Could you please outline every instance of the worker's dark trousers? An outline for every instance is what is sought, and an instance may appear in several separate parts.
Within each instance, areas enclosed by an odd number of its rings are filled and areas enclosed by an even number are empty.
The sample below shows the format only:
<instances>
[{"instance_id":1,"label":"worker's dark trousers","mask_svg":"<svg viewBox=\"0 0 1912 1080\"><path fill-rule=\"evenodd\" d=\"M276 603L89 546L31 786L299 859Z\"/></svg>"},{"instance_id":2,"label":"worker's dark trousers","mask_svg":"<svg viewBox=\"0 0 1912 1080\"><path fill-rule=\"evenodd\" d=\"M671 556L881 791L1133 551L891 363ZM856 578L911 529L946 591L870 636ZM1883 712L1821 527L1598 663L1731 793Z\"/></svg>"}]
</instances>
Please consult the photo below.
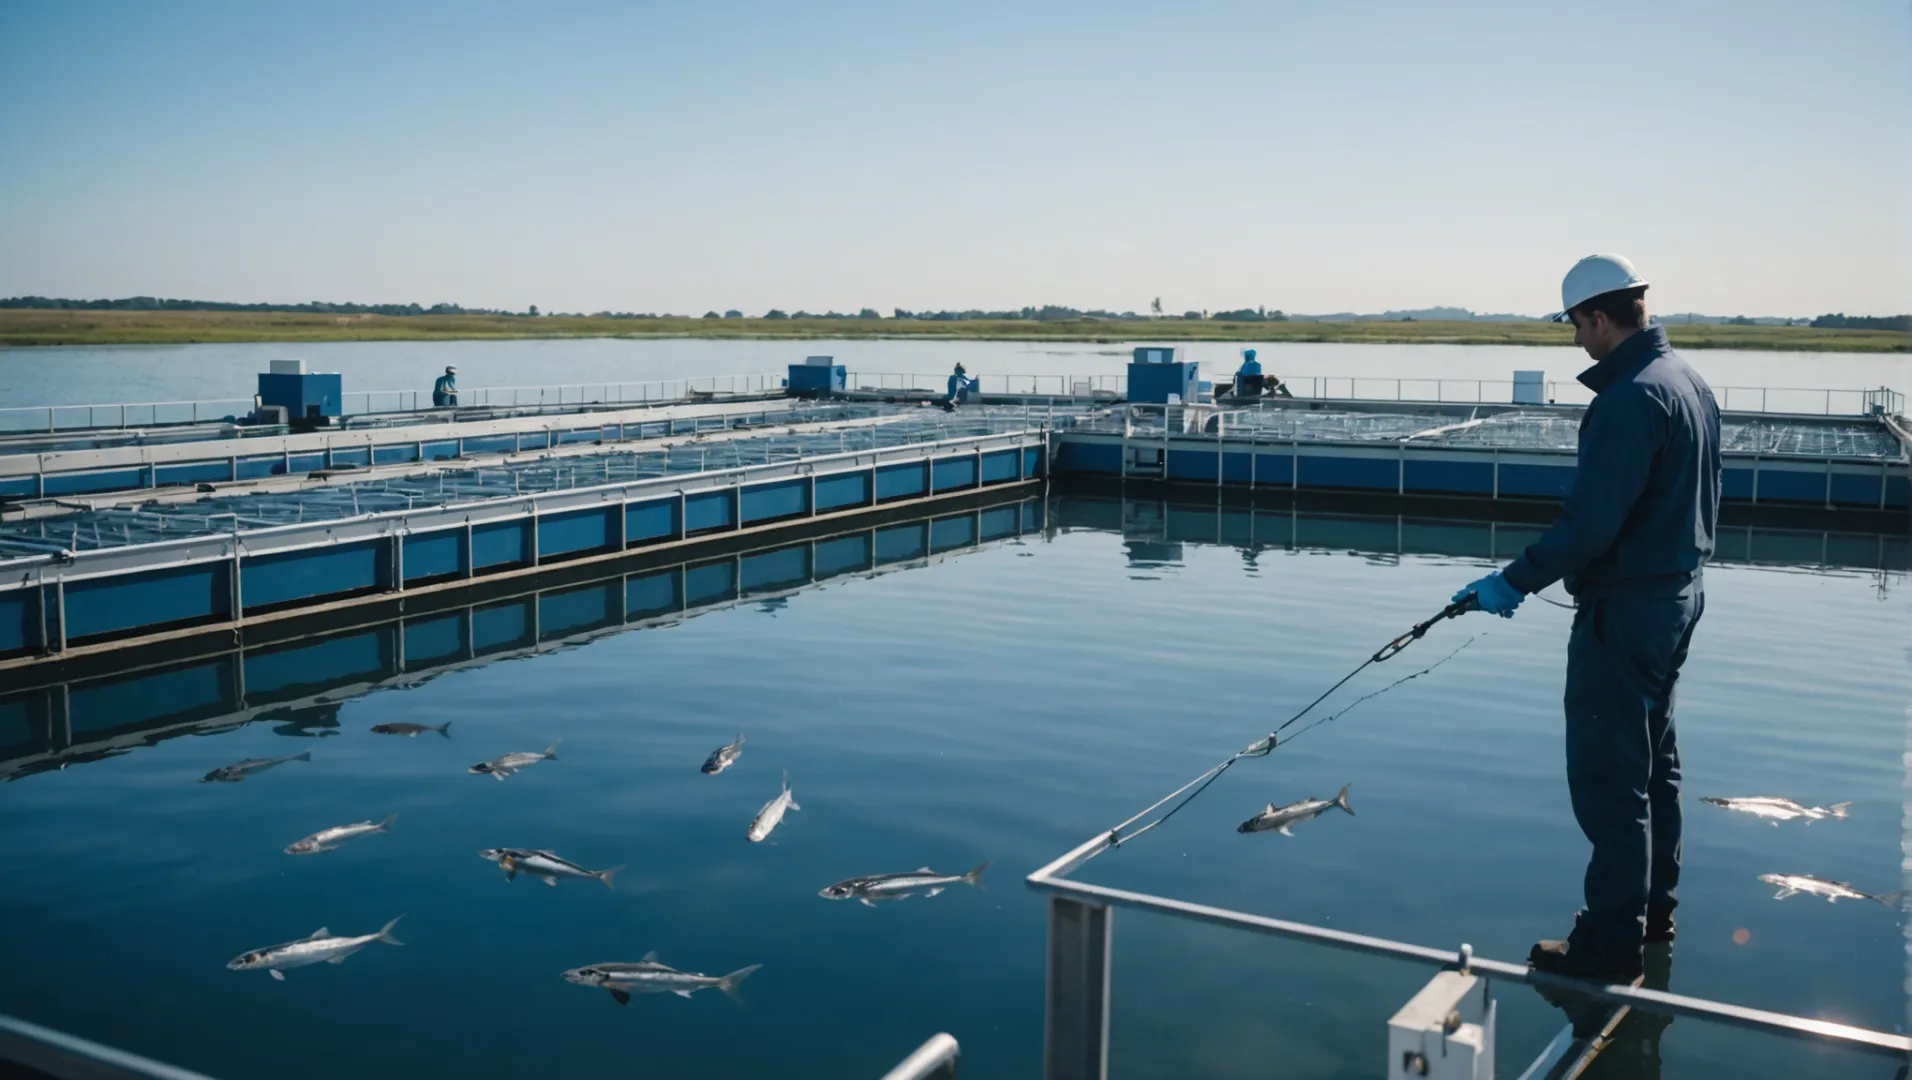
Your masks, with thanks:
<instances>
[{"instance_id":1,"label":"worker's dark trousers","mask_svg":"<svg viewBox=\"0 0 1912 1080\"><path fill-rule=\"evenodd\" d=\"M1680 765L1673 719L1674 686L1704 606L1703 585L1697 580L1683 587L1651 590L1661 595L1620 595L1581 599L1570 638L1565 697L1567 769L1573 812L1594 850L1585 875L1586 913L1574 935L1591 952L1637 950L1648 911L1670 914L1675 905L1681 853Z\"/></svg>"}]
</instances>

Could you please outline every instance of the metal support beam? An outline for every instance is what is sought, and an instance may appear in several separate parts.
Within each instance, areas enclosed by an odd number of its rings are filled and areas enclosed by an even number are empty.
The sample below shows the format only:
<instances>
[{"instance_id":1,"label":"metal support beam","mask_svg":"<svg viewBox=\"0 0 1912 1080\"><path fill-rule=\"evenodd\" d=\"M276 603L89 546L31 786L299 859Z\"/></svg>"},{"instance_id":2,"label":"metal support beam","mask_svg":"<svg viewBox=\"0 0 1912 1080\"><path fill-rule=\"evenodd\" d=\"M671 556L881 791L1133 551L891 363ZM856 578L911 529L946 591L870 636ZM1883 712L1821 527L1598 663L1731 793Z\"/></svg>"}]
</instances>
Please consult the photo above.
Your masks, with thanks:
<instances>
[{"instance_id":1,"label":"metal support beam","mask_svg":"<svg viewBox=\"0 0 1912 1080\"><path fill-rule=\"evenodd\" d=\"M1049 913L1044 1069L1044 1080L1106 1080L1108 1072L1110 959L1112 909L1052 894Z\"/></svg>"}]
</instances>

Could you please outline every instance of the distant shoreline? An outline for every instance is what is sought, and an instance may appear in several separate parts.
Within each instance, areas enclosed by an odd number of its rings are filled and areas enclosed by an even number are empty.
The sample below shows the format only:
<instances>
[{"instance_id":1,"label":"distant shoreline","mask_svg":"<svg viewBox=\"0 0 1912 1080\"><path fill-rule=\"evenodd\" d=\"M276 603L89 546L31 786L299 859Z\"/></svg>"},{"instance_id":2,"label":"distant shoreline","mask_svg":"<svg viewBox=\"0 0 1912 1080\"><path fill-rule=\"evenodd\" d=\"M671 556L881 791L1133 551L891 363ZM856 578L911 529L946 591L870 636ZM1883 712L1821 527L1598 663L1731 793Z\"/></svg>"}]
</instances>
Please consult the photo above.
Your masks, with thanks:
<instances>
[{"instance_id":1,"label":"distant shoreline","mask_svg":"<svg viewBox=\"0 0 1912 1080\"><path fill-rule=\"evenodd\" d=\"M1107 343L1166 341L1569 346L1571 328L1543 322L1356 321L1352 322L1230 322L1166 318L1143 322L1076 319L1049 322L1008 320L599 318L462 315L384 316L254 312L154 312L0 309L0 347L355 341L429 341L570 338L672 338L818 340L936 340ZM1673 323L1666 326L1676 347L1802 352L1912 353L1912 334L1890 331Z\"/></svg>"}]
</instances>

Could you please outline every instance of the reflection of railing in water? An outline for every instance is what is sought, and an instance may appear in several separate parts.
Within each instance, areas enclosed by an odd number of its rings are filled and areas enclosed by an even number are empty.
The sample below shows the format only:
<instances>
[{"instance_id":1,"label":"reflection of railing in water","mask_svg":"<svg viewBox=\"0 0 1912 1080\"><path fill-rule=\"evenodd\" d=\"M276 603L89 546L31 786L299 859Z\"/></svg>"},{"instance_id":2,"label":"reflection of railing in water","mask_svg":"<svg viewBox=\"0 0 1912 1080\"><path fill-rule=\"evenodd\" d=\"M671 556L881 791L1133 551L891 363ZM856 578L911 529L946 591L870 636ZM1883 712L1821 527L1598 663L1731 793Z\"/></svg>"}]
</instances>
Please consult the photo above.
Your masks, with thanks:
<instances>
[{"instance_id":1,"label":"reflection of railing in water","mask_svg":"<svg viewBox=\"0 0 1912 1080\"><path fill-rule=\"evenodd\" d=\"M335 726L339 702L380 689L413 686L458 669L573 647L612 633L675 622L732 606L786 597L832 580L917 567L1044 528L1045 503L1026 499L835 534L822 538L623 574L400 619L369 627L242 649L182 664L41 687L0 697L0 732L21 732L0 745L0 779L10 779L110 756L181 734L201 734L258 721L284 721L287 734L309 735Z\"/></svg>"},{"instance_id":2,"label":"reflection of railing in water","mask_svg":"<svg viewBox=\"0 0 1912 1080\"><path fill-rule=\"evenodd\" d=\"M1432 555L1502 561L1513 559L1545 532L1546 525L1531 521L1465 519L1392 513L1354 513L1290 506L1278 509L1218 505L1195 499L1167 500L1074 495L1056 500L1050 519L1055 528L1121 532L1124 537L1173 562L1162 552L1181 544L1232 546L1246 551L1311 549L1387 556ZM1714 563L1836 571L1902 573L1912 569L1912 536L1902 532L1843 532L1724 523L1717 529Z\"/></svg>"}]
</instances>

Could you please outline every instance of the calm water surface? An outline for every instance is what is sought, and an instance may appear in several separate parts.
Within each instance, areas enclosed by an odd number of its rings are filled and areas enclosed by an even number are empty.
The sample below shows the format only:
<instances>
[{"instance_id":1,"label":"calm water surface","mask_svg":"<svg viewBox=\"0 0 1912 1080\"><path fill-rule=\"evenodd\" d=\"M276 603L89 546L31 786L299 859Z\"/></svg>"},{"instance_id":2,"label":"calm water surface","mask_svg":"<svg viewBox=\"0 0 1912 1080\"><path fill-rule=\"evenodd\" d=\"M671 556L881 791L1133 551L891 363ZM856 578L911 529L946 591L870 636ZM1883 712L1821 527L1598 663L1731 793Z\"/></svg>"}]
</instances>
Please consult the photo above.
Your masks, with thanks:
<instances>
[{"instance_id":1,"label":"calm water surface","mask_svg":"<svg viewBox=\"0 0 1912 1080\"><path fill-rule=\"evenodd\" d=\"M854 372L941 375L961 360L971 373L985 375L1119 375L1125 372L1129 347L1115 344L903 341L528 340L524 341L283 343L0 349L0 405L80 404L251 397L257 373L273 358L306 358L312 369L342 373L345 391L427 390L446 364L457 365L462 387L655 380L708 375L778 373L807 354L833 354ZM1258 344L1266 368L1286 378L1510 380L1514 369L1544 369L1550 381L1570 381L1588 362L1578 349L1507 346L1292 344ZM1695 350L1687 356L1718 387L1799 387L1853 390L1885 386L1912 393L1912 356ZM1187 344L1205 378L1236 370L1240 350L1256 342ZM1784 407L1819 410L1822 399L1795 394ZM1378 383L1358 388L1363 395L1392 395ZM1729 404L1750 408L1755 397L1734 394ZM1456 386L1449 395L1466 396L1472 389Z\"/></svg>"},{"instance_id":2,"label":"calm water surface","mask_svg":"<svg viewBox=\"0 0 1912 1080\"><path fill-rule=\"evenodd\" d=\"M1044 908L1019 877L1242 746L1481 571L1469 560L1164 542L1068 527L899 573L858 579L343 701L336 738L287 738L268 723L153 746L0 787L0 831L13 868L0 907L7 961L0 1010L226 1077L875 1076L938 1029L962 1039L965 1076L1036 1077L1041 1066ZM1569 612L1530 601L1512 623L1476 616L1440 627L1397 662L1348 688L1355 696L1474 642L1439 669L1228 775L1170 824L1083 869L1085 879L1509 959L1569 926L1586 853L1564 791L1559 700ZM1687 864L1672 990L1895 1030L1904 1028L1906 955L1898 914L1873 903L1773 902L1761 872L1811 872L1882 892L1899 887L1907 734L1909 604L1902 577L1718 566L1682 689L1679 720L1688 779ZM1122 912L1115 937L1115 1076L1350 1077L1380 1075L1385 1020L1427 977L1418 969ZM1679 1020L1663 1037L1664 1075L1882 1076L1890 1067ZM741 1009L719 995L639 997L628 1007L559 979L565 969L654 950L675 967L716 974L757 963ZM374 944L342 964L292 970L284 983L223 969L231 956L313 932L369 933L400 913L404 949ZM928 866L952 872L992 859L986 887L873 908L819 899L817 889L847 876ZM510 883L475 853L492 846L547 847L594 868L628 863L612 892L592 882ZM1774 826L1697 803L1700 794L1852 801L1851 820ZM1267 802L1330 794L1346 783L1358 817L1332 814L1282 836L1238 836L1234 826ZM1525 1062L1562 1022L1528 990L1502 990L1502 1060ZM280 850L315 829L398 812L395 829L307 859ZM559 757L501 782L465 772L471 762L563 739ZM766 845L747 844L743 831L787 771L800 804ZM217 765L308 748L314 756L232 785L196 782ZM741 728L750 740L740 764L713 779L697 766ZM374 736L374 723L452 723L452 739Z\"/></svg>"}]
</instances>

